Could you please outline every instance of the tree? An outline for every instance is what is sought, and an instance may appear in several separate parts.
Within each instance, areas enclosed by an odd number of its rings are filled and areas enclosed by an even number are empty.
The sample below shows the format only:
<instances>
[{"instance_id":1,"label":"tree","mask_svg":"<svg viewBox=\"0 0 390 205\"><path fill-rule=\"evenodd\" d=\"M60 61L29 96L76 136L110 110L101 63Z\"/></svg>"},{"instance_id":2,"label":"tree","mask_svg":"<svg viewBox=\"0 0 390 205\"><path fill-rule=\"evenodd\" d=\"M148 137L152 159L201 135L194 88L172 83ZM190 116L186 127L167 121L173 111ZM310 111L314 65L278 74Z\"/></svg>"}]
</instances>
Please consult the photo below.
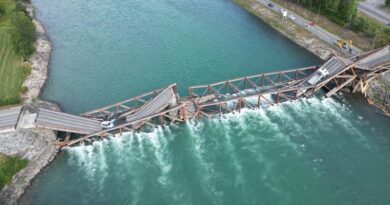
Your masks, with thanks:
<instances>
[{"instance_id":1,"label":"tree","mask_svg":"<svg viewBox=\"0 0 390 205\"><path fill-rule=\"evenodd\" d=\"M347 23L351 21L356 15L357 9L355 0L340 0L340 2L338 6L338 16L340 21L342 21L339 23Z\"/></svg>"},{"instance_id":2,"label":"tree","mask_svg":"<svg viewBox=\"0 0 390 205\"><path fill-rule=\"evenodd\" d=\"M24 12L20 11L21 12L14 12L11 17L11 25L13 25L13 28L11 30L11 39L15 47L16 51L21 57L25 58L32 54L34 50L33 44L35 40L35 27L30 18L28 18Z\"/></svg>"},{"instance_id":3,"label":"tree","mask_svg":"<svg viewBox=\"0 0 390 205\"><path fill-rule=\"evenodd\" d=\"M386 0L385 3L387 6L390 6L390 0Z\"/></svg>"},{"instance_id":4,"label":"tree","mask_svg":"<svg viewBox=\"0 0 390 205\"><path fill-rule=\"evenodd\" d=\"M0 20L1 18L5 13L5 9L4 5L0 2Z\"/></svg>"}]
</instances>

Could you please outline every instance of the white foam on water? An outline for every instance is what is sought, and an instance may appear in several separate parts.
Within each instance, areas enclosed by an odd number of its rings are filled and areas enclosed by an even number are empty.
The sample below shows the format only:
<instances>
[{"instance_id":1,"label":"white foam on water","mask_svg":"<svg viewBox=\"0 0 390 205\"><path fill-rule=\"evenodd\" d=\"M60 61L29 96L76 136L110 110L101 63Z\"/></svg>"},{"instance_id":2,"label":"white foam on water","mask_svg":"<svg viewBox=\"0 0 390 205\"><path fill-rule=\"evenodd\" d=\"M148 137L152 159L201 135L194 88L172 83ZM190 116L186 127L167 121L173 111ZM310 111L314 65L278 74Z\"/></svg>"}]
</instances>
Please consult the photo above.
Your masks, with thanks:
<instances>
[{"instance_id":1,"label":"white foam on water","mask_svg":"<svg viewBox=\"0 0 390 205\"><path fill-rule=\"evenodd\" d=\"M138 143L137 150L139 150L140 156L141 154L141 159L145 159L146 158L144 144L144 139L141 135L140 133L133 133L133 138L135 138L136 139Z\"/></svg>"},{"instance_id":2,"label":"white foam on water","mask_svg":"<svg viewBox=\"0 0 390 205\"><path fill-rule=\"evenodd\" d=\"M127 164L125 163L124 162L124 157L122 157L122 156L127 154L124 148L124 137L119 137L115 136L117 137L111 137L109 138L113 147L113 152L117 157L115 158L119 161L116 163L121 164ZM127 149L131 150L132 146L129 146Z\"/></svg>"},{"instance_id":3,"label":"white foam on water","mask_svg":"<svg viewBox=\"0 0 390 205\"><path fill-rule=\"evenodd\" d=\"M103 191L104 187L104 183L108 174L107 171L108 168L106 160L105 148L105 144L107 144L108 140L104 140L100 143L95 143L98 154L95 155L97 156L92 156L92 158L96 157L97 161L97 165L96 169L98 169L99 170L97 176L94 177L100 178L99 179L99 189L100 193Z\"/></svg>"},{"instance_id":4,"label":"white foam on water","mask_svg":"<svg viewBox=\"0 0 390 205\"><path fill-rule=\"evenodd\" d=\"M121 151L117 152L117 159L119 159L121 163L118 164L122 173L117 173L125 175L122 177L127 178L126 175L131 175L131 180L129 181L131 192L132 198L131 196L132 204L137 204L140 199L141 193L144 187L143 183L142 174L142 170L141 173L138 166L146 159L142 158L140 147L144 147L140 141L138 146L135 145L135 141L138 137L133 133L129 132L122 135L122 137L115 137L116 141L115 145L118 146Z\"/></svg>"},{"instance_id":5,"label":"white foam on water","mask_svg":"<svg viewBox=\"0 0 390 205\"><path fill-rule=\"evenodd\" d=\"M208 122L220 127L223 132L223 139L215 146L224 146L236 173L236 186L245 187L246 180L242 164L237 154L237 149L243 149L248 150L255 163L263 165L258 178L268 180L266 187L282 194L282 190L277 190L272 184L277 183L271 179L273 164L262 152L262 142L270 140L287 145L293 149L295 153L299 154L305 151L301 145L293 142L290 137L295 133L304 133L304 127L311 121L319 124L325 119L332 119L333 123L337 123L341 129L352 132L355 136L365 138L350 120L352 113L349 107L330 98L321 99L311 98L292 102L283 103L278 106L272 106L255 110L244 108L240 112L224 114L220 117L213 118L209 121L199 121L187 120L186 126L190 133L193 153L199 164L200 175L205 191L216 204L221 202L223 193L217 190L215 179L218 180L218 174L213 167L213 163L207 161L207 149L205 140L204 129ZM172 161L169 148L169 143L173 138L175 130L171 130L169 126L159 126L150 133L124 133L122 137L117 136L100 142L95 142L91 145L65 149L71 154L68 163L73 166L77 166L85 175L88 180L99 187L103 187L110 168L107 166L106 151L107 146L111 146L119 164L124 164L134 179L130 182L133 189L133 203L138 201L142 190L144 181L137 178L142 176L142 173L132 173L133 164L151 163L144 160L151 157L147 154L152 152L152 157L161 171L160 176L156 179L162 186L176 193L174 179L171 175L172 167ZM233 142L240 133L246 135L247 140L239 139L244 143L243 147L239 147ZM254 134L249 132L258 127L271 136L262 136L262 132ZM294 129L294 133L288 131ZM360 116L355 117L360 120ZM312 118L308 119L311 114Z\"/></svg>"},{"instance_id":6,"label":"white foam on water","mask_svg":"<svg viewBox=\"0 0 390 205\"><path fill-rule=\"evenodd\" d=\"M69 158L72 159L77 159L74 161L69 160L69 164L72 166L75 162L77 168L83 173L85 174L81 175L86 178L91 184L95 185L96 183L95 179L97 179L97 174L98 176L99 169L94 150L95 149L93 145L91 145L83 146L85 145L71 148L67 148L66 150L71 156L74 155L74 157Z\"/></svg>"},{"instance_id":7,"label":"white foam on water","mask_svg":"<svg viewBox=\"0 0 390 205\"><path fill-rule=\"evenodd\" d=\"M206 163L203 158L204 150L202 147L204 144L204 138L198 133L201 133L204 126L204 123L202 122L196 122L192 120L188 120L186 123L187 129L189 130L190 134L190 135L195 142L193 145L195 149L195 153L200 163Z\"/></svg>"},{"instance_id":8,"label":"white foam on water","mask_svg":"<svg viewBox=\"0 0 390 205\"><path fill-rule=\"evenodd\" d=\"M221 198L223 193L214 186L213 179L217 178L217 174L212 164L205 159L206 150L205 149L205 138L202 134L205 123L200 121L196 122L192 120L188 120L186 123L186 127L190 134L192 146L193 150L192 154L194 155L198 162L200 166L198 166L199 170L201 173L200 175L204 189L205 193L207 193L214 204L221 204Z\"/></svg>"},{"instance_id":9,"label":"white foam on water","mask_svg":"<svg viewBox=\"0 0 390 205\"><path fill-rule=\"evenodd\" d=\"M167 145L168 143L164 135L164 131L162 127L158 126L157 128L153 130L153 132L145 134L143 134L154 148L154 154L156 161L159 166L161 170L161 174L158 178L159 183L163 185L164 186L168 186L169 188L172 184L170 177L169 179L169 174L172 168L172 162L167 151Z\"/></svg>"},{"instance_id":10,"label":"white foam on water","mask_svg":"<svg viewBox=\"0 0 390 205\"><path fill-rule=\"evenodd\" d=\"M215 126L221 126L223 131L223 135L224 139L222 143L226 150L226 154L229 154L233 164L234 170L236 174L235 181L235 185L237 186L244 187L245 182L245 178L243 174L243 169L240 160L239 160L236 152L236 148L232 142L232 138L231 133L233 132L231 128L232 124L232 123L236 122L237 124L238 119L244 115L245 115L245 108L242 113L235 114L231 113L223 115L221 118L217 118L211 122L215 124Z\"/></svg>"},{"instance_id":11,"label":"white foam on water","mask_svg":"<svg viewBox=\"0 0 390 205\"><path fill-rule=\"evenodd\" d=\"M363 133L358 129L357 128L358 124L355 122L357 122L361 121L358 116L354 116L351 110L347 104L343 103L336 102L334 99L330 98L326 98L321 100L316 98L312 99L310 99L306 101L310 103L310 106L313 110L318 111L316 110L321 110L325 111L328 117L328 119L332 121L332 123L336 123L340 125L341 128L348 132L353 133L353 135L357 137L356 139L362 142L367 140Z\"/></svg>"}]
</instances>

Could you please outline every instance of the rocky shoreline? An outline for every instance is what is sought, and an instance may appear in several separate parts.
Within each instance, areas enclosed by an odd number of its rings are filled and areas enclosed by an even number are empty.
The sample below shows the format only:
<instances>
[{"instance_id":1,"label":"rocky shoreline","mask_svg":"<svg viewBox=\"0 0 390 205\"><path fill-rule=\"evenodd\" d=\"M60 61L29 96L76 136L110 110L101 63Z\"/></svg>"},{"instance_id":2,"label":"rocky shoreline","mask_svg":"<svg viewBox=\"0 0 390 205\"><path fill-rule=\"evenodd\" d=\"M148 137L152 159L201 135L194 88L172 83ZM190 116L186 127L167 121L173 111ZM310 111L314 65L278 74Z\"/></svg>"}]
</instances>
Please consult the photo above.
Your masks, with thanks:
<instances>
[{"instance_id":1,"label":"rocky shoreline","mask_svg":"<svg viewBox=\"0 0 390 205\"><path fill-rule=\"evenodd\" d=\"M12 182L4 187L0 193L0 203L4 203L6 205L10 205L17 204L19 200L36 175L56 157L60 147L53 145L56 141L56 133L50 130L43 129L29 128L26 122L27 126L18 128L15 132L0 135L1 144L0 147L0 152L10 156L19 156L29 161L26 167L13 176ZM29 115L34 115L30 109L25 109L22 114L22 121L24 117L27 121L30 119ZM28 106L37 106L42 107L42 104L47 104L47 102L42 102L37 104ZM55 105L49 105L48 107L53 107L57 109Z\"/></svg>"},{"instance_id":2,"label":"rocky shoreline","mask_svg":"<svg viewBox=\"0 0 390 205\"><path fill-rule=\"evenodd\" d=\"M293 22L289 21L281 21L279 13L277 14L261 4L256 2L255 0L232 0L236 3L251 13L256 16L286 37L300 46L304 48L309 51L323 60L326 60L332 54L336 54L340 56L344 56L344 54L333 47L326 42L321 40L308 31L300 27Z\"/></svg>"},{"instance_id":3,"label":"rocky shoreline","mask_svg":"<svg viewBox=\"0 0 390 205\"><path fill-rule=\"evenodd\" d=\"M32 102L30 101L38 98L45 83L47 79L48 73L48 66L50 61L50 57L52 48L51 43L48 37L44 28L40 22L36 20L35 15L35 8L30 4L25 4L27 12L32 19L34 24L36 28L36 40L34 46L35 50L34 54L30 56L29 60L28 60L31 66L31 73L24 82L23 86L27 86L28 90L22 97L28 102Z\"/></svg>"},{"instance_id":4,"label":"rocky shoreline","mask_svg":"<svg viewBox=\"0 0 390 205\"><path fill-rule=\"evenodd\" d=\"M54 110L60 110L56 104L42 101L40 102L33 102L25 104L19 120L17 130L13 132L4 134L0 134L0 153L10 156L18 156L29 161L26 167L13 176L12 182L4 187L3 188L0 193L0 204L11 205L17 204L19 200L36 175L52 161L57 155L60 147L55 145L57 136L55 132L51 130L35 128L34 123L35 118L38 108L42 108Z\"/></svg>"},{"instance_id":5,"label":"rocky shoreline","mask_svg":"<svg viewBox=\"0 0 390 205\"><path fill-rule=\"evenodd\" d=\"M31 73L22 85L28 87L28 92L21 97L24 99L24 108L20 117L17 129L14 133L0 134L0 153L10 156L18 156L29 161L26 167L13 176L12 182L4 187L0 193L0 204L11 205L17 204L23 194L37 174L51 162L57 155L59 151L59 147L55 145L56 139L56 133L51 130L42 129L38 129L33 126L36 113L39 107L54 110L60 110L58 105L49 102L39 101L38 98L47 79L48 73L48 67L52 48L51 43L41 23L36 20L34 12L35 8L30 4L24 4L28 13L32 20L36 28L36 40L34 44L35 50L34 54L28 60L31 66Z\"/></svg>"},{"instance_id":6,"label":"rocky shoreline","mask_svg":"<svg viewBox=\"0 0 390 205\"><path fill-rule=\"evenodd\" d=\"M379 109L383 110L386 114L386 115L390 116L390 83L388 80L384 79L378 79L374 81L373 81L367 91L367 98L375 104Z\"/></svg>"}]
</instances>

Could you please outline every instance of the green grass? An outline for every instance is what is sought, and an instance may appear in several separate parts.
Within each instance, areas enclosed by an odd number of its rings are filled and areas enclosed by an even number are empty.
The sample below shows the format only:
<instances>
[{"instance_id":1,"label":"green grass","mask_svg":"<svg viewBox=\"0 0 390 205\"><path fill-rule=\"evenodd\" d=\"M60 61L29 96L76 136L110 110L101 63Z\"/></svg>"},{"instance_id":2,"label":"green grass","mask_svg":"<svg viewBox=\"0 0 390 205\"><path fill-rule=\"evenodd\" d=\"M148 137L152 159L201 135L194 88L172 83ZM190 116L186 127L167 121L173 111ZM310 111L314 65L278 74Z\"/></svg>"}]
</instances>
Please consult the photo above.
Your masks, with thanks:
<instances>
[{"instance_id":1,"label":"green grass","mask_svg":"<svg viewBox=\"0 0 390 205\"><path fill-rule=\"evenodd\" d=\"M29 74L30 70L29 66L24 63L22 58L18 56L12 43L10 37L10 14L15 7L17 1L11 0L0 0L0 4L5 8L5 14L0 17L0 106L3 105L15 104L20 102L19 98L22 84L25 79Z\"/></svg>"},{"instance_id":2,"label":"green grass","mask_svg":"<svg viewBox=\"0 0 390 205\"><path fill-rule=\"evenodd\" d=\"M13 175L17 173L19 171L27 166L28 161L20 158L21 157L11 157L0 154L0 190L7 184L9 184L12 180Z\"/></svg>"}]
</instances>

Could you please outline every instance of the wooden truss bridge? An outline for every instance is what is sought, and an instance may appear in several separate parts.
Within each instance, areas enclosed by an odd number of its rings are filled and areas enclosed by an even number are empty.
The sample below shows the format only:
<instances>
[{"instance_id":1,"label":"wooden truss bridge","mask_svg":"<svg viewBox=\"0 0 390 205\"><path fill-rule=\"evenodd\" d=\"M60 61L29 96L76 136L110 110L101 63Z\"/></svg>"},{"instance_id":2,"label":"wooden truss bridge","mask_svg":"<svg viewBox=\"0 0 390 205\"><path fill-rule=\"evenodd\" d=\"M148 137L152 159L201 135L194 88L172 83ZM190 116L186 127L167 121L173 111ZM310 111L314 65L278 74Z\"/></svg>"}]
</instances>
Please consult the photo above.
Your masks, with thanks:
<instances>
[{"instance_id":1,"label":"wooden truss bridge","mask_svg":"<svg viewBox=\"0 0 390 205\"><path fill-rule=\"evenodd\" d=\"M151 126L161 125L174 122L183 122L190 118L197 118L236 111L240 112L241 108L260 108L298 99L311 97L321 91L326 97L330 97L346 86L351 86L352 91L365 93L368 87L373 80L386 73L390 72L390 46L357 55L348 59L332 56L321 66L314 66L282 71L259 74L205 85L192 86L188 88L189 96L179 98L177 93L175 84L101 108L78 115L70 114L42 109L38 112L35 123L37 127L61 131L67 133L64 141L58 143L62 146L69 146L101 139L111 135L120 135L124 132L132 132ZM15 122L19 114L12 114L14 110L0 111L0 125L9 128L16 127ZM112 122L112 126L106 127L102 126L102 122ZM71 133L80 135L76 138L71 138ZM321 76L325 69L327 74ZM9 116L15 116L11 120Z\"/></svg>"}]
</instances>

